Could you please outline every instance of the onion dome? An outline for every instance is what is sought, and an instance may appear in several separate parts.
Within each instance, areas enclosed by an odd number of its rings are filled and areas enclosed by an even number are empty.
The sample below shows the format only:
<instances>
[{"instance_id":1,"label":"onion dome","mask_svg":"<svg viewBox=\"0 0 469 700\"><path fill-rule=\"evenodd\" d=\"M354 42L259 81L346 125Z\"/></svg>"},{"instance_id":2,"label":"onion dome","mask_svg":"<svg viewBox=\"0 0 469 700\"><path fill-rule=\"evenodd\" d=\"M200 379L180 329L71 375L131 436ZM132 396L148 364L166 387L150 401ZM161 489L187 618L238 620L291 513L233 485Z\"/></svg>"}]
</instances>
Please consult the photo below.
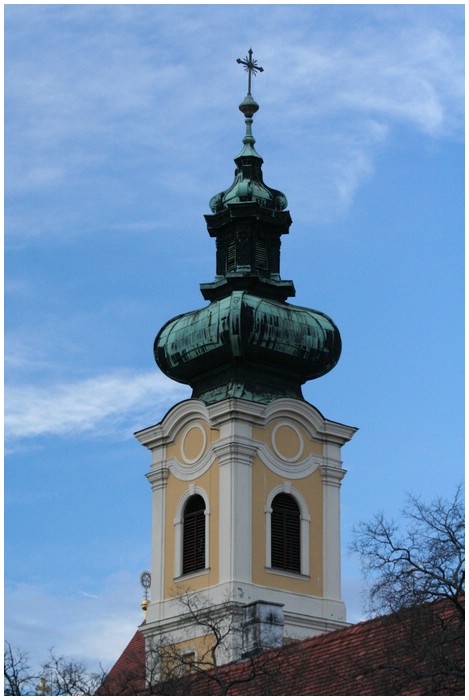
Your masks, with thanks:
<instances>
[{"instance_id":1,"label":"onion dome","mask_svg":"<svg viewBox=\"0 0 469 700\"><path fill-rule=\"evenodd\" d=\"M237 62L244 65L249 75L247 95L238 107L245 116L246 131L241 152L235 160L236 168L234 181L228 189L214 196L210 201L211 214L205 216L209 235L216 239L216 274L213 282L200 285L203 297L211 303L205 308L178 316L165 324L156 337L154 347L155 360L162 371L173 380L191 385L193 392L192 396L209 404L231 397L266 403L281 397L302 398L301 387L304 382L324 375L334 367L340 357L341 343L339 331L331 319L323 313L286 303L287 298L295 295L294 282L280 278L280 237L288 232L292 222L283 193L266 185L263 180L262 168L263 160L254 147L255 140L252 134L252 118L259 108L251 93L251 76L263 70L252 57L251 48L247 57Z\"/></svg>"},{"instance_id":2,"label":"onion dome","mask_svg":"<svg viewBox=\"0 0 469 700\"><path fill-rule=\"evenodd\" d=\"M226 297L212 303L208 307L179 316L164 325L155 339L155 360L167 376L179 382L190 384L193 389L193 397L210 404L227 398L241 398L263 403L282 397L302 398L301 385L308 380L322 376L334 367L338 360L341 350L340 334L332 320L323 313L252 295L246 292L233 292Z\"/></svg>"}]
</instances>

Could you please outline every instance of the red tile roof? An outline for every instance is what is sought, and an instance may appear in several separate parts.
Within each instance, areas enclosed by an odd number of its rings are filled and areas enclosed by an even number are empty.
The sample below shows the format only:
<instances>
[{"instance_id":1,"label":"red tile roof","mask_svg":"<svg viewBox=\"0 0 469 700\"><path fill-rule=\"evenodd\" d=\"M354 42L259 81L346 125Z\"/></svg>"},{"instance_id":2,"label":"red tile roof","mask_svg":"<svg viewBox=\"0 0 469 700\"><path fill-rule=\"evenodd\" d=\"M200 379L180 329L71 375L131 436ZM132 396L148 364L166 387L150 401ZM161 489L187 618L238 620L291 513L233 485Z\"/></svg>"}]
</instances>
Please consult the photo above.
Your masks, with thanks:
<instances>
[{"instance_id":1,"label":"red tile roof","mask_svg":"<svg viewBox=\"0 0 469 700\"><path fill-rule=\"evenodd\" d=\"M210 672L199 672L172 682L172 686L155 688L151 693L143 688L144 643L141 631L136 634L107 677L117 694L132 694L127 691L133 682L134 694L205 695L332 695L464 695L464 682L462 672L464 661L464 640L459 617L450 604L440 602L409 610L399 615L390 615L356 624L346 628L288 644L279 649L269 651L249 661L227 665ZM140 686L134 682L140 674ZM120 693L118 683L124 681Z\"/></svg>"},{"instance_id":2,"label":"red tile roof","mask_svg":"<svg viewBox=\"0 0 469 700\"><path fill-rule=\"evenodd\" d=\"M138 629L121 655L108 674L105 680L96 693L98 695L141 695L145 694L145 644L143 635Z\"/></svg>"}]
</instances>

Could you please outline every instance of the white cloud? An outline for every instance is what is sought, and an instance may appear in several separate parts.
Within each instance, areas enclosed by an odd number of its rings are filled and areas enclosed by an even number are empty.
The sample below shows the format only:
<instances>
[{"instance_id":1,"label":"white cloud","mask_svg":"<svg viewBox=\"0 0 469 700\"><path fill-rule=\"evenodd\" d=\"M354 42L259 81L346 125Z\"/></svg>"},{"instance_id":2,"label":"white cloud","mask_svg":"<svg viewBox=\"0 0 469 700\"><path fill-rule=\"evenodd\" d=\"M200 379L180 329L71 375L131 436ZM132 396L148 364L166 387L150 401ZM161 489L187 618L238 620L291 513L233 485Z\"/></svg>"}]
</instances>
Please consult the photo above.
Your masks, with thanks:
<instances>
[{"instance_id":1,"label":"white cloud","mask_svg":"<svg viewBox=\"0 0 469 700\"><path fill-rule=\"evenodd\" d=\"M53 648L56 655L63 655L86 663L95 670L100 662L108 668L116 661L133 635L142 618L140 604L138 578L128 572L116 572L102 582L97 583L97 593L75 593L68 591L57 594L43 585L31 583L6 584L5 597L5 637L14 648L20 648L28 653L33 668L38 668L47 657L49 649Z\"/></svg>"},{"instance_id":2,"label":"white cloud","mask_svg":"<svg viewBox=\"0 0 469 700\"><path fill-rule=\"evenodd\" d=\"M355 8L361 21L348 23L337 13L337 27L315 21L316 8L273 6L267 19L263 9L237 7L212 9L192 8L120 8L116 6L100 10L95 7L77 12L50 10L24 15L20 38L38 37L40 43L49 29L48 18L55 24L58 39L41 52L39 62L23 54L8 53L6 99L15 120L6 118L7 144L15 145L16 166L7 180L7 188L19 192L66 182L72 176L82 180L104 162L109 185L123 174L110 175L124 148L130 170L145 163L162 195L176 183L178 195L192 196L194 183L189 174L196 165L199 183L213 165L204 157L209 147L218 152L219 139L226 139L226 117L233 114L237 97L235 84L230 99L225 85L238 66L227 64L226 71L214 66L207 81L207 48L199 36L204 32L216 41L210 56L240 53L237 39L226 34L227 15L235 28L249 12L253 34L257 34L256 53L265 66L261 91L262 119L272 134L278 132L281 119L287 124L286 137L294 159L314 160L311 166L335 197L328 206L331 212L351 202L355 191L373 170L374 149L383 139L370 139L368 129L372 121L379 122L385 131L402 123L437 138L463 126L464 71L462 26L458 26L452 14L416 8L413 12L397 10L366 11ZM339 164L347 156L347 173L338 181L329 163ZM18 233L31 235L31 227L24 226ZM43 234L55 232L44 226ZM328 148L319 148L325 138Z\"/></svg>"},{"instance_id":3,"label":"white cloud","mask_svg":"<svg viewBox=\"0 0 469 700\"><path fill-rule=\"evenodd\" d=\"M316 28L307 44L305 35L281 48L284 62L289 68L276 80L277 88L272 91L269 84L269 101L278 101L280 94L284 94L289 116L303 115L307 112L328 117L341 112L347 120L354 120L356 116L384 119L389 123L405 121L419 130L437 135L463 125L464 93L463 26L439 26L436 15L433 22L423 21L418 9L412 17L401 15L401 22L353 25L347 32L341 24L332 32ZM268 51L273 66L278 62L278 48L268 45L262 51ZM400 14L394 13L395 20Z\"/></svg>"},{"instance_id":4,"label":"white cloud","mask_svg":"<svg viewBox=\"0 0 469 700\"><path fill-rule=\"evenodd\" d=\"M80 381L47 386L27 385L6 386L5 415L5 433L7 441L11 441L48 435L63 435L80 432L89 432L95 435L99 432L120 429L127 430L132 420L159 414L163 408L189 396L188 388L175 383L157 372L135 373L127 370L103 375Z\"/></svg>"}]
</instances>

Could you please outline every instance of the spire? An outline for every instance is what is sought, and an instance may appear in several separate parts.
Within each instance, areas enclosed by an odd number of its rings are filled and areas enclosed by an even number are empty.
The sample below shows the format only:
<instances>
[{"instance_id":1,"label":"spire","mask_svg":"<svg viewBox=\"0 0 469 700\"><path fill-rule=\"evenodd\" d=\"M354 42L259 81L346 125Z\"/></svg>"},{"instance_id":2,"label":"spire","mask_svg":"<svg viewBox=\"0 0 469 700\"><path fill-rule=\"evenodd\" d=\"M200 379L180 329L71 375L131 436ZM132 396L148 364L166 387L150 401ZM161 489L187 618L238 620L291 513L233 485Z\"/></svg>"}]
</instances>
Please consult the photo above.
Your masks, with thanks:
<instances>
[{"instance_id":1,"label":"spire","mask_svg":"<svg viewBox=\"0 0 469 700\"><path fill-rule=\"evenodd\" d=\"M264 161L254 148L255 140L252 133L253 116L260 108L251 93L252 77L263 70L253 58L251 48L246 58L237 60L248 71L248 93L238 107L245 117L246 131L241 152L235 160L236 167L234 181L230 187L209 200L212 214L205 215L209 235L216 239L216 274L213 282L200 285L203 297L212 303L203 309L178 316L164 325L155 339L154 350L156 362L166 375L193 388L193 396L210 405L231 396L265 404L282 396L302 399L301 386L305 381L322 376L333 368L339 359L341 348L340 334L332 320L321 312L286 304L286 299L295 295L293 281L280 279L280 237L288 232L292 222L284 193L265 185L261 168Z\"/></svg>"},{"instance_id":2,"label":"spire","mask_svg":"<svg viewBox=\"0 0 469 700\"><path fill-rule=\"evenodd\" d=\"M264 72L263 68L257 65L257 61L252 59L252 49L250 48L247 57L243 60L238 58L237 63L245 66L245 69L248 73L248 91L246 96L239 106L240 111L245 115L246 133L243 139L244 148L238 157L245 156L252 156L260 159L262 165L262 159L254 148L255 139L252 134L253 115L259 110L259 105L254 99L251 93L251 75L255 76L257 72Z\"/></svg>"},{"instance_id":3,"label":"spire","mask_svg":"<svg viewBox=\"0 0 469 700\"><path fill-rule=\"evenodd\" d=\"M238 63L244 65L248 73L248 93L238 107L245 117L246 130L243 140L243 148L235 160L236 167L233 184L210 199L210 207L214 214L205 216L209 234L217 239L216 277L214 282L200 285L204 299L212 301L223 297L235 290L249 290L262 296L284 301L287 297L295 295L293 281L282 281L280 277L280 236L288 232L292 220L287 208L287 199L283 193L264 184L262 169L263 160L254 147L255 141L252 131L253 116L260 107L251 94L251 76L263 70L252 57L251 48L245 60L237 59Z\"/></svg>"},{"instance_id":4,"label":"spire","mask_svg":"<svg viewBox=\"0 0 469 700\"><path fill-rule=\"evenodd\" d=\"M245 202L258 202L262 208L275 211L281 211L287 207L287 199L283 193L266 185L263 180L262 168L263 160L254 147L255 139L252 133L253 116L259 109L259 105L254 99L251 92L251 76L264 71L252 57L252 49L249 49L248 55L244 60L237 59L238 63L244 65L248 75L248 91L245 98L239 105L239 109L245 116L246 131L243 140L243 148L235 160L236 168L234 181L230 188L212 197L210 201L210 209L216 213L225 209L231 204L237 204Z\"/></svg>"}]
</instances>

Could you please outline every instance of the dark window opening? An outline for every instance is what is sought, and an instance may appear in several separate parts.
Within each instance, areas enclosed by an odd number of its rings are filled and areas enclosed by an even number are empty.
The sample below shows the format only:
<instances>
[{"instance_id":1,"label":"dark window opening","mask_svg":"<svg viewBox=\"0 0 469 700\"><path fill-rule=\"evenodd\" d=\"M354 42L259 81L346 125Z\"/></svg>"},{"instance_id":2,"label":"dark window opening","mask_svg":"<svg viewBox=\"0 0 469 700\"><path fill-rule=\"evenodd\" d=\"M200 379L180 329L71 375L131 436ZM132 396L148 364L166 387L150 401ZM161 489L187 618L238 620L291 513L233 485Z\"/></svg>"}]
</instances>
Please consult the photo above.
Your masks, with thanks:
<instances>
[{"instance_id":1,"label":"dark window opening","mask_svg":"<svg viewBox=\"0 0 469 700\"><path fill-rule=\"evenodd\" d=\"M234 271L236 268L236 243L234 240L230 240L227 247L226 270L229 271Z\"/></svg>"},{"instance_id":2,"label":"dark window opening","mask_svg":"<svg viewBox=\"0 0 469 700\"><path fill-rule=\"evenodd\" d=\"M264 241L259 240L256 241L255 256L255 260L256 268L259 268L267 270L268 268L268 251L266 243Z\"/></svg>"},{"instance_id":3,"label":"dark window opening","mask_svg":"<svg viewBox=\"0 0 469 700\"><path fill-rule=\"evenodd\" d=\"M282 493L276 496L272 502L271 527L271 567L300 573L300 511L296 501L290 494Z\"/></svg>"},{"instance_id":4,"label":"dark window opening","mask_svg":"<svg viewBox=\"0 0 469 700\"><path fill-rule=\"evenodd\" d=\"M183 539L183 574L205 568L205 500L199 495L195 495L190 497L184 510Z\"/></svg>"}]
</instances>

